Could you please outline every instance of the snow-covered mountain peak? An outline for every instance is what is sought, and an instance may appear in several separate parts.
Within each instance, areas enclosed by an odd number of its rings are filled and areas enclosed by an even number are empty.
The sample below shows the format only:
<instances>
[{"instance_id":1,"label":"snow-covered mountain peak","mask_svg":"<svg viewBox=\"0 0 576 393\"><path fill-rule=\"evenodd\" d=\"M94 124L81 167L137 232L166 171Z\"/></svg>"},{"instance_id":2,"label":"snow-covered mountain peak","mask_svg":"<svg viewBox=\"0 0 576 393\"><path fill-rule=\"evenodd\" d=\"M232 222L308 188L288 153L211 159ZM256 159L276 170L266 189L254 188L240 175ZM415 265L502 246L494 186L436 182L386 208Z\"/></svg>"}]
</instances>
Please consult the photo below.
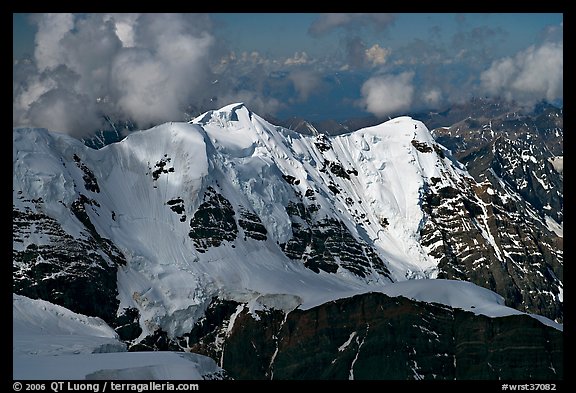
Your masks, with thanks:
<instances>
[{"instance_id":1,"label":"snow-covered mountain peak","mask_svg":"<svg viewBox=\"0 0 576 393\"><path fill-rule=\"evenodd\" d=\"M468 332L484 332L489 323L474 313L497 318L519 314L494 323L505 334L520 327L532 340L545 324L562 331L563 303L562 239L546 228L544 216L514 187L530 180L517 174L537 173L536 183L557 172L508 165L487 167L486 178L473 178L421 121L405 116L334 137L317 132L307 136L270 123L238 102L184 122L170 122L130 134L124 139L95 150L68 136L41 129L22 128L13 130L13 311L19 331L14 357L23 371L34 358L29 351L66 353L53 368L64 368L80 356L122 366L128 355L87 353L123 349L124 342L132 351L180 350L204 353L223 364L233 364L236 357L244 364L246 339L251 343L267 377L283 375L280 366L290 347L284 337L305 337L311 325L341 331L333 345L321 349L338 369L338 356L349 365L351 358L345 349L355 347L356 359L366 338L395 336L397 332L420 352L433 337L441 337L449 353L457 342L492 342L494 336L473 338ZM162 375L165 360L201 378L202 360L192 356L185 361L169 353L171 359L145 356L135 370L108 371L90 366L79 371L78 376ZM497 141L474 151L467 160L485 166L492 162L538 163L537 155L525 161L523 151L531 146L528 139L513 146ZM550 202L550 210L562 205L561 194L543 193L556 182L547 182L531 200ZM38 344L38 336L46 332L61 348ZM369 327L364 309L384 311L371 316ZM520 314L527 313L542 322L542 326ZM395 343L384 340L379 345L387 350ZM550 354L549 336L540 336ZM450 367L466 363L447 358ZM277 329L266 339L268 326ZM310 344L293 344L299 351ZM45 367L45 359L31 364ZM510 365L522 359L511 356ZM337 319L324 319L325 312ZM515 173L513 183L506 173Z\"/></svg>"},{"instance_id":2,"label":"snow-covered mountain peak","mask_svg":"<svg viewBox=\"0 0 576 393\"><path fill-rule=\"evenodd\" d=\"M441 183L448 182L455 171L438 153L439 149L424 124L407 117L393 119L380 125L333 138L323 136L307 137L271 124L252 112L242 103L235 103L203 115L188 123L169 122L145 131L133 133L122 141L98 150L91 150L72 142L73 149L56 148L50 165L42 164L43 172L35 175L47 177L46 170L62 179L62 156L76 163L77 170L65 170L60 192L48 197L47 201L70 201L73 187L84 183L89 168L101 188L114 190L98 197L99 210L106 210L109 218L116 212L121 212L112 223L103 223L102 214L94 218L96 228L112 238L120 237L141 243L146 255L159 259L152 232L139 224L140 219L153 220L155 229L163 228L186 239L191 228L187 223L202 203L203 196L210 187L230 203L233 210L254 214L266 229L268 238L278 244L288 244L294 235L294 220L303 218L287 211L285 206L302 204L310 224L328 220L339 222L353 238L360 240L367 235L375 241L380 254L392 270L392 280L403 280L407 269L416 276L427 277L434 271L434 261L429 259L418 245L420 227L423 216L420 207L424 186L435 175ZM20 163L24 149L15 136L15 160ZM34 176L16 176L32 184ZM176 205L181 207L179 215L169 210ZM135 247L126 245L132 254ZM41 144L43 149L54 144ZM95 190L87 190L94 196Z\"/></svg>"},{"instance_id":3,"label":"snow-covered mountain peak","mask_svg":"<svg viewBox=\"0 0 576 393\"><path fill-rule=\"evenodd\" d=\"M113 240L125 257L128 267L118 272L121 308L137 308L150 332L160 326L174 335L191 327L213 295L225 293L231 298L258 297L269 294L288 294L301 298L304 305L312 306L326 299L327 293L356 293L368 283L376 284L405 279L407 269L412 276L428 277L435 266L418 245L418 230L422 215L418 206L424 181L413 166L412 145L394 135L409 129L411 135L418 131L408 119L336 138L307 137L269 123L251 112L242 104L233 104L188 123L172 122L131 134L119 142L94 151L65 136L30 130L24 140L18 131L14 132L14 164L15 203L34 208L30 200L42 201L41 209L59 220L65 231L74 235L93 236L83 227L87 220L98 235ZM342 239L350 244L350 258L339 255L341 248ZM188 322L172 317L186 309ZM323 238L334 249L330 251L315 238ZM41 143L30 143L39 138L48 139ZM362 261L363 267L353 266L358 259ZM75 205L80 211L68 211ZM366 142L373 146L364 151Z\"/></svg>"},{"instance_id":4,"label":"snow-covered mountain peak","mask_svg":"<svg viewBox=\"0 0 576 393\"><path fill-rule=\"evenodd\" d=\"M56 221L64 233L91 245L107 269L120 264L117 270L118 290L119 310L138 309L144 337L160 328L173 337L190 330L214 296L257 305L269 299L290 309L296 302L307 308L351 294L378 291L393 282L438 277L445 249L460 247L466 250L483 243L500 250L488 225L486 204L474 193L474 181L434 138L423 123L405 116L339 136L306 136L271 124L238 102L205 114L189 122L170 122L136 133L96 151L65 135L39 130L14 130L14 205L18 217L43 217L52 226ZM472 244L454 245L437 224L438 214L459 216L467 229L476 228L477 237ZM38 257L29 245L58 243L61 239L47 229L42 235L22 236L14 244L14 251L24 256L14 266L25 277L28 273L26 261Z\"/></svg>"},{"instance_id":5,"label":"snow-covered mountain peak","mask_svg":"<svg viewBox=\"0 0 576 393\"><path fill-rule=\"evenodd\" d=\"M233 103L216 110L211 110L191 120L190 123L206 126L211 124L232 131L251 128L255 119L253 119L253 113L246 107L244 103ZM264 120L258 116L258 120L262 121Z\"/></svg>"},{"instance_id":6,"label":"snow-covered mountain peak","mask_svg":"<svg viewBox=\"0 0 576 393\"><path fill-rule=\"evenodd\" d=\"M225 106L219 109L209 111L199 116L190 122L197 123L204 123L208 122L212 119L220 119L225 121L234 122L241 122L251 118L252 112L247 108L245 104L241 102L237 102Z\"/></svg>"}]
</instances>

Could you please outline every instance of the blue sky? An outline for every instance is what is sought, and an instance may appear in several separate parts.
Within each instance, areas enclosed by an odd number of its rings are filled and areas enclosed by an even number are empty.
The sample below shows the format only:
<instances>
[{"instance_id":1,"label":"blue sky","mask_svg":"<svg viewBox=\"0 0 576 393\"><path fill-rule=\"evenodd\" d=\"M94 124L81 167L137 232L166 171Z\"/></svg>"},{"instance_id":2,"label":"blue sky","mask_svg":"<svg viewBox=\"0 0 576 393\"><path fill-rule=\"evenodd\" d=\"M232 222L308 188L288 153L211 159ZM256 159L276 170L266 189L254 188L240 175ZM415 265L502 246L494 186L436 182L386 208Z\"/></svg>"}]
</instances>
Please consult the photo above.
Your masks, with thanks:
<instances>
[{"instance_id":1,"label":"blue sky","mask_svg":"<svg viewBox=\"0 0 576 393\"><path fill-rule=\"evenodd\" d=\"M291 14L257 14L253 13L241 14L222 14L213 14L214 23L219 27L214 31L218 35L229 40L234 47L242 51L257 50L270 53L275 56L291 56L294 52L303 50L318 56L328 56L338 49L341 40L347 35L356 34L365 40L367 44L378 43L382 46L398 49L418 39L431 42L440 42L450 47L455 36L463 35L479 28L490 30L501 36L493 38L500 40L499 55L523 49L537 42L542 32L550 26L559 25L563 20L563 14L545 13L494 13L490 14L420 13L395 14L394 19L379 29L376 23L368 23L364 28L353 31L354 27L328 28L321 36L313 36L308 30L319 18L318 14L297 13Z\"/></svg>"},{"instance_id":2,"label":"blue sky","mask_svg":"<svg viewBox=\"0 0 576 393\"><path fill-rule=\"evenodd\" d=\"M421 110L437 109L478 96L497 96L529 106L543 99L563 101L563 13L491 13L467 14L445 13L370 14L264 13L220 13L216 14L13 14L14 106L14 124L46 127L77 135L99 127L102 112L118 119L129 118L145 125L183 118L242 100L255 112L280 118L299 116L312 120L335 119L372 115L383 118Z\"/></svg>"}]
</instances>

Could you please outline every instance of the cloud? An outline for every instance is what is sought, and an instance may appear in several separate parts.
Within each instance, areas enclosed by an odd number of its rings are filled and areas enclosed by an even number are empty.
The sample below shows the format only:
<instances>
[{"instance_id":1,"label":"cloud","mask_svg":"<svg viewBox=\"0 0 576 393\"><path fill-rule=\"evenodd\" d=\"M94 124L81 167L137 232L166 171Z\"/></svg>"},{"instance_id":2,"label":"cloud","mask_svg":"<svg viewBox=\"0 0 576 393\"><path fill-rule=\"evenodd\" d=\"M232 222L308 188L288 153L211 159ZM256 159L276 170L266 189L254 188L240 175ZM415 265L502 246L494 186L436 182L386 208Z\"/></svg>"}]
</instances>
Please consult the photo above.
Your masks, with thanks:
<instances>
[{"instance_id":1,"label":"cloud","mask_svg":"<svg viewBox=\"0 0 576 393\"><path fill-rule=\"evenodd\" d=\"M135 40L136 46L132 48L124 48L115 55L111 63L112 96L118 104L119 109L134 119L145 124L181 118L183 109L193 100L201 99L213 79L208 61L210 50L214 42L213 36L206 31L198 30L197 26L191 29L186 25L186 19L174 13L151 18L147 15L137 26Z\"/></svg>"},{"instance_id":2,"label":"cloud","mask_svg":"<svg viewBox=\"0 0 576 393\"><path fill-rule=\"evenodd\" d=\"M423 93L423 100L427 107L431 107L433 108L438 107L438 106L442 101L442 93L439 89L435 88L434 88Z\"/></svg>"},{"instance_id":3,"label":"cloud","mask_svg":"<svg viewBox=\"0 0 576 393\"><path fill-rule=\"evenodd\" d=\"M38 69L42 71L48 68L54 67L61 63L64 51L60 44L61 39L74 28L74 15L67 13L57 13L55 14L45 14L38 18L38 29L35 38L35 50L34 55Z\"/></svg>"},{"instance_id":4,"label":"cloud","mask_svg":"<svg viewBox=\"0 0 576 393\"><path fill-rule=\"evenodd\" d=\"M501 27L493 28L486 26L481 26L479 27L475 27L470 30L460 31L453 35L452 40L452 45L458 48L474 46L484 46L489 45L489 43L495 40L502 40L508 35Z\"/></svg>"},{"instance_id":5,"label":"cloud","mask_svg":"<svg viewBox=\"0 0 576 393\"><path fill-rule=\"evenodd\" d=\"M25 63L18 63L14 65L13 70L14 79L13 80L13 99L14 108L25 110L27 108L37 99L43 94L51 89L56 87L56 82L50 79L46 80L41 74L36 73L36 69L33 64Z\"/></svg>"},{"instance_id":6,"label":"cloud","mask_svg":"<svg viewBox=\"0 0 576 393\"><path fill-rule=\"evenodd\" d=\"M532 46L512 57L507 57L494 61L488 69L481 73L480 78L481 84L480 89L487 94L501 96L508 100L514 100L520 104L530 106L543 99L552 101L563 97L563 43L546 42L540 46Z\"/></svg>"},{"instance_id":7,"label":"cloud","mask_svg":"<svg viewBox=\"0 0 576 393\"><path fill-rule=\"evenodd\" d=\"M563 22L559 23L561 24L555 25L551 25L547 26L540 32L539 36L539 40L543 42L549 41L552 42L563 42Z\"/></svg>"},{"instance_id":8,"label":"cloud","mask_svg":"<svg viewBox=\"0 0 576 393\"><path fill-rule=\"evenodd\" d=\"M75 136L87 135L103 125L103 114L134 121L143 127L164 121L182 119L184 111L192 103L208 102L213 93L209 89L213 74L210 63L216 40L210 32L211 22L207 16L186 14L89 14L80 16L69 14L39 14L34 17L38 26L33 65L15 65L13 96L14 125L52 127Z\"/></svg>"},{"instance_id":9,"label":"cloud","mask_svg":"<svg viewBox=\"0 0 576 393\"><path fill-rule=\"evenodd\" d=\"M365 55L367 59L371 64L373 66L377 66L386 64L387 58L391 51L388 49L380 47L378 44L374 44L373 46L365 50Z\"/></svg>"},{"instance_id":10,"label":"cloud","mask_svg":"<svg viewBox=\"0 0 576 393\"><path fill-rule=\"evenodd\" d=\"M457 52L461 54L458 60L470 63L476 63L488 61L495 58L503 53L504 45L509 33L500 27L493 28L489 26L480 26L467 30L462 30L453 35L451 42L450 49L452 53Z\"/></svg>"},{"instance_id":11,"label":"cloud","mask_svg":"<svg viewBox=\"0 0 576 393\"><path fill-rule=\"evenodd\" d=\"M345 57L345 61L348 67L358 69L368 67L376 67L385 65L391 52L389 49L380 47L379 44L375 44L368 48L361 38L357 36L348 36L344 38Z\"/></svg>"},{"instance_id":12,"label":"cloud","mask_svg":"<svg viewBox=\"0 0 576 393\"><path fill-rule=\"evenodd\" d=\"M135 46L135 36L134 27L136 26L137 20L140 14L134 13L116 13L114 14L108 14L103 17L103 21L107 22L112 21L116 35L122 43L122 46L127 48Z\"/></svg>"},{"instance_id":13,"label":"cloud","mask_svg":"<svg viewBox=\"0 0 576 393\"><path fill-rule=\"evenodd\" d=\"M298 95L298 99L301 101L305 101L308 99L309 95L318 90L320 86L322 81L321 77L318 73L311 70L303 69L300 69L289 72L288 79L291 80Z\"/></svg>"},{"instance_id":14,"label":"cloud","mask_svg":"<svg viewBox=\"0 0 576 393\"><path fill-rule=\"evenodd\" d=\"M169 78L169 69L164 63L145 50L133 49L124 51L114 58L111 69L111 77L115 92L115 98L120 110L132 118L147 124L163 118L177 118L177 99L176 95L166 91L171 84Z\"/></svg>"},{"instance_id":15,"label":"cloud","mask_svg":"<svg viewBox=\"0 0 576 393\"><path fill-rule=\"evenodd\" d=\"M240 61L246 63L251 66L258 65L265 65L267 64L271 61L263 55L261 54L257 51L253 51L249 52L242 52Z\"/></svg>"},{"instance_id":16,"label":"cloud","mask_svg":"<svg viewBox=\"0 0 576 393\"><path fill-rule=\"evenodd\" d=\"M346 54L346 60L349 65L355 68L359 68L364 66L366 61L366 46L360 37L347 37L345 42Z\"/></svg>"},{"instance_id":17,"label":"cloud","mask_svg":"<svg viewBox=\"0 0 576 393\"><path fill-rule=\"evenodd\" d=\"M409 109L413 99L414 89L412 82L414 76L414 72L404 72L398 75L390 75L376 76L369 79L364 83L361 89L362 98L360 105L367 111L379 117L390 115Z\"/></svg>"},{"instance_id":18,"label":"cloud","mask_svg":"<svg viewBox=\"0 0 576 393\"><path fill-rule=\"evenodd\" d=\"M60 56L58 63L49 69L66 66L79 77L75 89L79 93L95 97L107 95L110 62L122 49L122 43L116 35L114 25L111 21L103 22L101 15L90 15L83 18L76 18L75 23L71 30L61 37L58 43L58 49ZM65 83L64 77L60 82ZM70 89L71 85L66 87Z\"/></svg>"},{"instance_id":19,"label":"cloud","mask_svg":"<svg viewBox=\"0 0 576 393\"><path fill-rule=\"evenodd\" d=\"M377 43L368 49L366 43L360 38L362 30L371 29L380 32L386 31L396 21L396 15L389 13L323 13L309 26L308 33L314 37L320 37L336 30L342 30L346 33L340 37L344 56L344 64L340 65L340 70L383 65L389 53L387 49L381 48Z\"/></svg>"},{"instance_id":20,"label":"cloud","mask_svg":"<svg viewBox=\"0 0 576 393\"><path fill-rule=\"evenodd\" d=\"M166 121L186 120L205 111L237 101L245 102L252 110L272 114L284 107L281 102L305 101L321 83L320 75L309 67L316 62L303 51L287 59L272 59L256 51L234 54L212 34L213 24L207 15L190 14L35 14L32 19L37 26L36 44L33 58L16 60L13 65L13 126L45 127L80 138L110 127L104 116L120 121L131 120L141 129Z\"/></svg>"},{"instance_id":21,"label":"cloud","mask_svg":"<svg viewBox=\"0 0 576 393\"><path fill-rule=\"evenodd\" d=\"M67 132L71 130L79 130L86 127L97 127L101 124L101 120L97 115L97 111L93 108L94 104L89 97L72 91L60 88L50 90L42 95L30 105L29 114L30 119L33 124L42 124L44 128L59 132Z\"/></svg>"},{"instance_id":22,"label":"cloud","mask_svg":"<svg viewBox=\"0 0 576 393\"><path fill-rule=\"evenodd\" d=\"M395 49L393 63L397 65L402 65L409 64L413 65L422 64L442 64L454 62L453 56L449 55L444 48L432 42L419 39L414 39L402 47Z\"/></svg>"},{"instance_id":23,"label":"cloud","mask_svg":"<svg viewBox=\"0 0 576 393\"><path fill-rule=\"evenodd\" d=\"M313 22L308 31L310 35L317 37L328 33L336 29L341 28L348 30L356 30L362 27L366 27L368 26L380 31L389 27L395 20L395 15L388 13L323 13Z\"/></svg>"}]
</instances>

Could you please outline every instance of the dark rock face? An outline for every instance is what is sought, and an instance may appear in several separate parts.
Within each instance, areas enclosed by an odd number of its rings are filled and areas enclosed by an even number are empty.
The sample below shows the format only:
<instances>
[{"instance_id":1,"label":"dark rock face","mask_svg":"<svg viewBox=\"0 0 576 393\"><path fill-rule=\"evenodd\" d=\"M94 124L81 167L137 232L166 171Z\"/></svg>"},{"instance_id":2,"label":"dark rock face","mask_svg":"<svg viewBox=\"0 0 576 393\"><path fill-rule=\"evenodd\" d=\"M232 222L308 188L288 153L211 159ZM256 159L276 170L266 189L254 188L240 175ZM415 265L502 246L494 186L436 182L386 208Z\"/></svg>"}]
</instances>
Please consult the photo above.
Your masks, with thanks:
<instances>
[{"instance_id":1,"label":"dark rock face","mask_svg":"<svg viewBox=\"0 0 576 393\"><path fill-rule=\"evenodd\" d=\"M168 154L164 154L164 156L158 161L156 163L152 172L153 180L156 181L158 180L161 174L167 174L171 172L174 172L174 167L168 165L171 161L171 158L166 155Z\"/></svg>"},{"instance_id":2,"label":"dark rock face","mask_svg":"<svg viewBox=\"0 0 576 393\"><path fill-rule=\"evenodd\" d=\"M558 222L563 222L563 178L550 164L549 159L557 155L563 155L563 110L542 103L532 114L521 114L514 112L504 112L492 117L487 114L478 113L478 117L469 117L447 128L440 128L433 131L436 140L451 150L456 158L464 164L472 176L479 182L489 180L495 189L499 187L499 181L503 181L512 190L520 195L543 217L548 214Z\"/></svg>"},{"instance_id":3,"label":"dark rock face","mask_svg":"<svg viewBox=\"0 0 576 393\"><path fill-rule=\"evenodd\" d=\"M314 144L318 149L321 152L325 152L331 149L331 143L329 139L324 134L320 134L316 136Z\"/></svg>"},{"instance_id":4,"label":"dark rock face","mask_svg":"<svg viewBox=\"0 0 576 393\"><path fill-rule=\"evenodd\" d=\"M553 320L563 321L563 303L560 298L563 276L562 239L557 237L520 206L509 199L503 202L502 195L494 191L487 182L472 188L475 192L463 193L462 189L448 188L437 189L431 185L424 200L423 208L429 217L421 231L423 246L428 248L429 254L439 260L439 278L466 280L495 291L504 297L508 306L528 312L544 315Z\"/></svg>"},{"instance_id":5,"label":"dark rock face","mask_svg":"<svg viewBox=\"0 0 576 393\"><path fill-rule=\"evenodd\" d=\"M493 318L481 317L478 322L462 311L456 311L454 315L455 323L458 328L454 329L456 350L456 379L499 379L520 380L524 379L537 380L562 380L564 376L563 369L563 333L554 329L543 329L541 324L531 317L517 315L504 318Z\"/></svg>"},{"instance_id":6,"label":"dark rock face","mask_svg":"<svg viewBox=\"0 0 576 393\"><path fill-rule=\"evenodd\" d=\"M82 170L83 174L83 178L85 185L86 190L97 193L101 192L96 178L92 171L83 163L78 155L74 154L73 157L78 167Z\"/></svg>"},{"instance_id":7,"label":"dark rock face","mask_svg":"<svg viewBox=\"0 0 576 393\"><path fill-rule=\"evenodd\" d=\"M429 146L426 142L422 142L415 139L411 141L411 143L416 149L422 153L429 153L433 151L433 148Z\"/></svg>"},{"instance_id":8,"label":"dark rock face","mask_svg":"<svg viewBox=\"0 0 576 393\"><path fill-rule=\"evenodd\" d=\"M42 201L30 201L24 210L13 208L13 238L15 243L23 243L33 233L35 237L45 239L41 244L29 244L24 250L13 248L13 292L35 299L42 299L67 308L75 312L90 316L97 316L107 321L114 321L119 304L116 277L117 266L126 263L122 255L109 240L99 236L94 236L93 225L87 225L87 234L85 238L76 238L65 232L57 221L42 212ZM85 205L79 202L77 207L79 215ZM90 220L86 214L82 220Z\"/></svg>"},{"instance_id":9,"label":"dark rock face","mask_svg":"<svg viewBox=\"0 0 576 393\"><path fill-rule=\"evenodd\" d=\"M86 212L86 205L93 206L100 206L97 201L88 198L82 194L80 194L79 198L71 204L70 210L80 222L82 222L99 248L101 248L106 254L112 260L116 266L127 265L123 255L111 240L103 237L97 231ZM98 212L94 213L98 215Z\"/></svg>"},{"instance_id":10,"label":"dark rock face","mask_svg":"<svg viewBox=\"0 0 576 393\"><path fill-rule=\"evenodd\" d=\"M203 353L214 359L220 359L221 355L222 345L226 338L227 328L240 303L232 301L214 298L201 319L197 322L192 330L178 339L179 346L184 350L194 352Z\"/></svg>"},{"instance_id":11,"label":"dark rock face","mask_svg":"<svg viewBox=\"0 0 576 393\"><path fill-rule=\"evenodd\" d=\"M328 160L325 161L325 166L329 168L330 172L339 177L348 180L350 180L349 172L347 172L341 164L337 162L333 162Z\"/></svg>"},{"instance_id":12,"label":"dark rock face","mask_svg":"<svg viewBox=\"0 0 576 393\"><path fill-rule=\"evenodd\" d=\"M184 201L182 198L178 197L167 201L166 204L169 206L172 211L179 215L180 215L180 222L185 222L186 220L185 208Z\"/></svg>"},{"instance_id":13,"label":"dark rock face","mask_svg":"<svg viewBox=\"0 0 576 393\"><path fill-rule=\"evenodd\" d=\"M157 329L153 334L146 336L143 340L132 345L127 349L131 352L154 351L179 351L181 350L177 343L170 339L165 331Z\"/></svg>"},{"instance_id":14,"label":"dark rock face","mask_svg":"<svg viewBox=\"0 0 576 393\"><path fill-rule=\"evenodd\" d=\"M244 240L248 237L253 239L262 241L267 239L267 231L258 215L240 206L238 222L236 219L236 212L229 201L212 187L208 187L204 197L203 202L198 208L190 222L191 229L189 235L192 239L196 248L200 252L204 252L210 247L217 247L226 241L231 242L237 238L239 232L238 225L244 233ZM168 202L173 210L184 204L181 200L177 199Z\"/></svg>"},{"instance_id":15,"label":"dark rock face","mask_svg":"<svg viewBox=\"0 0 576 393\"><path fill-rule=\"evenodd\" d=\"M186 349L205 354L220 360L220 364L234 379L366 379L389 380L424 379L486 379L561 380L563 376L563 333L544 325L527 315L491 318L439 305L414 301L401 297L391 297L378 293L370 293L327 303L308 310L295 310L287 314L278 310L257 311L252 315L240 304L215 302L210 308L214 310L187 338ZM189 344L193 336L199 344Z\"/></svg>"},{"instance_id":16,"label":"dark rock face","mask_svg":"<svg viewBox=\"0 0 576 393\"><path fill-rule=\"evenodd\" d=\"M128 308L123 310L122 314L109 324L111 325L118 334L120 339L128 344L128 348L132 347L131 346L131 342L137 339L141 335L142 330L139 324L139 319L140 315L138 310L134 308Z\"/></svg>"},{"instance_id":17,"label":"dark rock face","mask_svg":"<svg viewBox=\"0 0 576 393\"><path fill-rule=\"evenodd\" d=\"M240 215L241 218L237 222L244 231L245 236L257 240L261 240L263 241L267 239L267 231L260 219L257 215L246 210L241 210Z\"/></svg>"},{"instance_id":18,"label":"dark rock face","mask_svg":"<svg viewBox=\"0 0 576 393\"><path fill-rule=\"evenodd\" d=\"M563 223L563 178L550 163L550 158L562 152L563 129L562 110L542 103L533 114L519 114L494 105L491 110L477 112L477 117L468 117L450 127L433 130L436 140L452 150L455 157L461 161L478 183L472 187L473 193L464 196L462 187L451 193L435 189L433 183L425 196L423 208L431 217L422 230L423 245L431 247L430 254L439 259L440 278L455 278L467 280L495 291L504 296L509 306L525 311L541 314L560 322L563 318L563 303L561 299L563 276L563 239L550 231L544 224L547 216L559 223Z\"/></svg>"},{"instance_id":19,"label":"dark rock face","mask_svg":"<svg viewBox=\"0 0 576 393\"><path fill-rule=\"evenodd\" d=\"M527 202L543 217L547 215L559 222L563 222L563 180L561 175L556 171L548 160L550 154L544 151L545 146L535 142L527 135L513 140L508 140L501 137L496 139L489 145L462 158L461 161L468 167L470 172L475 178L489 181L495 187L501 187L500 180L521 196Z\"/></svg>"},{"instance_id":20,"label":"dark rock face","mask_svg":"<svg viewBox=\"0 0 576 393\"><path fill-rule=\"evenodd\" d=\"M316 209L315 205L306 206L302 203L295 203L291 202L286 209L292 221L292 227L293 237L286 243L281 245L284 252L289 258L302 261L305 266L317 273L321 270L331 273L335 273L340 268L346 269L361 277L365 277L372 271L376 271L384 277L390 278L390 273L384 262L373 249L370 245L354 238L343 223L337 220L327 218L316 220L315 215Z\"/></svg>"},{"instance_id":21,"label":"dark rock face","mask_svg":"<svg viewBox=\"0 0 576 393\"><path fill-rule=\"evenodd\" d=\"M204 196L204 200L194 215L190 222L191 229L188 236L193 239L196 249L200 252L205 252L210 247L217 247L225 241L232 241L237 238L238 230L235 218L235 212L229 201L211 187L208 188Z\"/></svg>"}]
</instances>

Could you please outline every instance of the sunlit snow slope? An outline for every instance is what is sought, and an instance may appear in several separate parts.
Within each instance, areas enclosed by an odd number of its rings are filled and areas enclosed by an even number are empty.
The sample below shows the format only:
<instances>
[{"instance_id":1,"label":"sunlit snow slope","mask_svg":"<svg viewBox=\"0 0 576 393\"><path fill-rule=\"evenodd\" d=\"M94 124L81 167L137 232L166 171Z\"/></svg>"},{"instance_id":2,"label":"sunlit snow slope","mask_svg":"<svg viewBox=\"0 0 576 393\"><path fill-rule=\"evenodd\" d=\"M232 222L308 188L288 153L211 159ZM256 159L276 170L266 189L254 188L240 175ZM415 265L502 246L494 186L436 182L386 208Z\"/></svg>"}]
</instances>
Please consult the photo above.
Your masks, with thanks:
<instances>
[{"instance_id":1,"label":"sunlit snow slope","mask_svg":"<svg viewBox=\"0 0 576 393\"><path fill-rule=\"evenodd\" d=\"M108 379L119 380L123 379L144 380L152 379L163 380L211 379L221 377L223 373L213 360L205 356L187 353L161 352L126 352L126 345L119 341L115 332L99 318L87 317L42 300L35 300L13 294L13 380L32 379L40 380L99 379Z\"/></svg>"}]
</instances>

